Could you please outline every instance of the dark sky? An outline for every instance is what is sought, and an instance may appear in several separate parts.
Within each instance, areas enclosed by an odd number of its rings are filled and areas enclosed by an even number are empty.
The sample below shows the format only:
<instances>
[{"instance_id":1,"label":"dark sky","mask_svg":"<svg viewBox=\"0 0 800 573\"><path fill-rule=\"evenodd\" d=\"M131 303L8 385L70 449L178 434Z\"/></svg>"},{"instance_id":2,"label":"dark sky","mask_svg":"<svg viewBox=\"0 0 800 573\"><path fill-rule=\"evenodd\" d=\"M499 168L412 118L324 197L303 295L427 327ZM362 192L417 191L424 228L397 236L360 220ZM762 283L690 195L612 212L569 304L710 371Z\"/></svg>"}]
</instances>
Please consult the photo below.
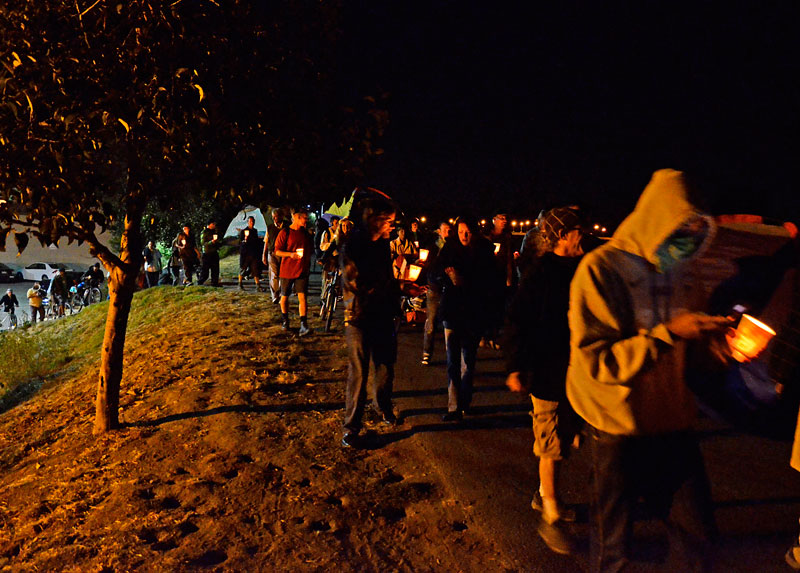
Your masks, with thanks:
<instances>
[{"instance_id":1,"label":"dark sky","mask_svg":"<svg viewBox=\"0 0 800 573\"><path fill-rule=\"evenodd\" d=\"M715 212L756 212L772 216L800 215L792 169L797 159L797 40L798 2L788 1L766 8L755 2L712 5L697 1L692 9L678 10L675 3L629 2L622 5L603 2L557 3L547 7L512 7L501 4L463 0L456 2L347 2L342 75L354 93L387 93L391 124L384 139L385 156L373 172L371 182L400 200L405 212L454 214L466 208L483 217L498 207L523 216L534 216L541 207L578 202L612 225L630 211L653 170L666 166L692 171L704 177Z\"/></svg>"}]
</instances>

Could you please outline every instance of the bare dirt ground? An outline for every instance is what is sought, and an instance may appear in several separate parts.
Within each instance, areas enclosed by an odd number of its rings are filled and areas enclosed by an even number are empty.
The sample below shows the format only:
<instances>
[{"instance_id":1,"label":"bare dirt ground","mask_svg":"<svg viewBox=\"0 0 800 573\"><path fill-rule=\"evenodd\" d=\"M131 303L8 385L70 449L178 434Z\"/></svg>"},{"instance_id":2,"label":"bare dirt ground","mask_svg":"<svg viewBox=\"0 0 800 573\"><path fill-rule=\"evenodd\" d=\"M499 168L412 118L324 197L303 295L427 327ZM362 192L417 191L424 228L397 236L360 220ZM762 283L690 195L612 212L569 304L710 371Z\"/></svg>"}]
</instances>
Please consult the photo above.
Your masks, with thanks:
<instances>
[{"instance_id":1,"label":"bare dirt ground","mask_svg":"<svg viewBox=\"0 0 800 573\"><path fill-rule=\"evenodd\" d=\"M464 505L454 498L431 460L421 459L408 442L387 440L386 446L370 450L343 449L339 442L346 365L341 334L322 334L315 318L316 335L303 339L279 329L277 312L266 295L227 292L216 289L160 287L136 294L128 335L121 405L122 429L96 438L91 434L98 359L106 303L86 309L78 315L38 329L61 336L70 358L59 371L25 384L5 400L0 418L0 569L4 571L502 571L511 568L492 543L482 538ZM396 430L374 427L378 437Z\"/></svg>"}]
</instances>

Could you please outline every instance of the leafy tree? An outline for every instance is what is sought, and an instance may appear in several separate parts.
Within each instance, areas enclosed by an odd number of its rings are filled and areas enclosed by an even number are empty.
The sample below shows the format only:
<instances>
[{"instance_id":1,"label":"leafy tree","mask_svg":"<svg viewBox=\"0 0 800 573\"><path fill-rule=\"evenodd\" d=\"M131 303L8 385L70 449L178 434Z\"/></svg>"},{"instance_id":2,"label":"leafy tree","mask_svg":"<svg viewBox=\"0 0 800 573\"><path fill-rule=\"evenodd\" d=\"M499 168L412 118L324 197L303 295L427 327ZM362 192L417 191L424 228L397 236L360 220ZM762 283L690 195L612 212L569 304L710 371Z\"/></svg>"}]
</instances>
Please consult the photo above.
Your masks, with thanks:
<instances>
[{"instance_id":1,"label":"leafy tree","mask_svg":"<svg viewBox=\"0 0 800 573\"><path fill-rule=\"evenodd\" d=\"M223 209L227 203L337 199L361 179L365 161L379 153L374 141L386 120L381 111L369 108L365 114L339 105L333 77L339 7L334 3L245 0L214 1L5 0L0 16L0 249L12 232L19 248L24 248L28 234L47 244L63 238L85 242L109 273L110 302L102 350L96 407L95 433L118 427L118 406L128 314L141 262L143 219L149 212L172 214L191 198L212 197ZM116 224L121 231L118 255L98 242L97 233Z\"/></svg>"}]
</instances>

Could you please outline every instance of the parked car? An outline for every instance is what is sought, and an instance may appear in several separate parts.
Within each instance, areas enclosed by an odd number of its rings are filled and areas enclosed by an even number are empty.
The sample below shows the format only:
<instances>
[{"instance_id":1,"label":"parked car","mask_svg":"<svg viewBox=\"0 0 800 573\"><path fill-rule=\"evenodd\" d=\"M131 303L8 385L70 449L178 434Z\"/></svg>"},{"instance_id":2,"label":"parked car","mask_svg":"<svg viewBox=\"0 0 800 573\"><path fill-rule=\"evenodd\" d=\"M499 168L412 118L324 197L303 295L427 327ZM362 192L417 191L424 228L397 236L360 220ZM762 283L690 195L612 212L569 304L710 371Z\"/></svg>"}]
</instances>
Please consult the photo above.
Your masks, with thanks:
<instances>
[{"instance_id":1,"label":"parked car","mask_svg":"<svg viewBox=\"0 0 800 573\"><path fill-rule=\"evenodd\" d=\"M0 263L0 282L13 282L18 280L17 271L5 264Z\"/></svg>"},{"instance_id":2,"label":"parked car","mask_svg":"<svg viewBox=\"0 0 800 573\"><path fill-rule=\"evenodd\" d=\"M60 268L64 269L69 280L77 280L82 276L83 272L77 269L73 269L62 263L46 263L38 262L29 264L21 270L23 280L49 282L58 272Z\"/></svg>"}]
</instances>

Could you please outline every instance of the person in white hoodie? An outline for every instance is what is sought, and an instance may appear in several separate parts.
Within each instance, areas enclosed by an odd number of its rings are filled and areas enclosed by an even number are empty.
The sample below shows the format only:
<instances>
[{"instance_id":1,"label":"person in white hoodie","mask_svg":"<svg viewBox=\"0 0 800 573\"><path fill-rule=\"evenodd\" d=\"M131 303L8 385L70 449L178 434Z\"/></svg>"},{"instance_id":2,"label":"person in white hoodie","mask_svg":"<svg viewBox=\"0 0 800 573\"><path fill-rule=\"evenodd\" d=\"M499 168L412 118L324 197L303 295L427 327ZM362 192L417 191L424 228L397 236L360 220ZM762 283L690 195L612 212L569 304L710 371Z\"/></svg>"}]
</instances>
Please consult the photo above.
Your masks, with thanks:
<instances>
[{"instance_id":1,"label":"person in white hoodie","mask_svg":"<svg viewBox=\"0 0 800 573\"><path fill-rule=\"evenodd\" d=\"M583 257L571 285L569 315L571 356L567 376L567 396L575 411L588 423L594 476L593 492L592 571L618 571L626 567L632 535L633 508L641 498L650 512L666 521L669 532L685 552L687 569L708 567L710 557L709 545L716 531L710 499L710 489L699 447L691 429L696 415L695 399L685 381L684 372L687 341L695 341L721 348L731 319L703 314L702 292L694 278L693 259L711 242L715 229L714 221L694 207L689 198L689 188L681 171L663 170L655 172L632 213L622 223L609 242ZM686 509L680 522L670 519L673 499Z\"/></svg>"}]
</instances>

